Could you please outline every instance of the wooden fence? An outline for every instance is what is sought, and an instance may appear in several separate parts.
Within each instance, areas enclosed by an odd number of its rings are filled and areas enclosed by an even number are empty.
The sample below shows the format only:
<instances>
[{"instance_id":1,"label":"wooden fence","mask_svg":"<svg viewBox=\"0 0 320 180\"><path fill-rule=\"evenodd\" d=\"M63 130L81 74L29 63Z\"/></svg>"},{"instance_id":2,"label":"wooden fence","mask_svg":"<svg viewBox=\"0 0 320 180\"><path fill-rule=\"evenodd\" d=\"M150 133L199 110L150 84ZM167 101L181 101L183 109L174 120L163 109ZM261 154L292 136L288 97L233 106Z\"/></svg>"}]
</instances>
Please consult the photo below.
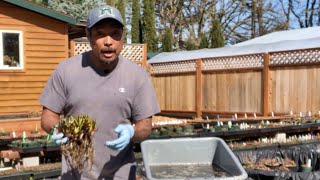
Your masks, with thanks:
<instances>
[{"instance_id":1,"label":"wooden fence","mask_svg":"<svg viewBox=\"0 0 320 180\"><path fill-rule=\"evenodd\" d=\"M231 115L236 113L241 116L245 114L252 115L269 116L272 112L276 115L282 115L292 113L296 114L302 112L320 113L320 96L318 93L320 89L320 48L314 48L312 49L306 49L256 54L249 54L238 56L233 56L206 58L193 60L150 64L152 79L161 109L163 113L184 113L193 114L199 117L207 115Z\"/></svg>"}]
</instances>

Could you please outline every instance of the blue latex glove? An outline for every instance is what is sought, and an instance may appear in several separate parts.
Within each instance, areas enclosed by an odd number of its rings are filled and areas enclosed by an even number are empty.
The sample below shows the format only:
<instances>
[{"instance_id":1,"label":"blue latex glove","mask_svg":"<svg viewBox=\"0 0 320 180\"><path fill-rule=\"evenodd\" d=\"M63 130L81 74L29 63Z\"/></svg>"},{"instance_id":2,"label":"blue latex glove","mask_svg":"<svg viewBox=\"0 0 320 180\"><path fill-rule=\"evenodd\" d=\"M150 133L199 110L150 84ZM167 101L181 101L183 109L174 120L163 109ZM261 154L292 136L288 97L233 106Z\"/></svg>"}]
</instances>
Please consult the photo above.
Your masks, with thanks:
<instances>
[{"instance_id":1,"label":"blue latex glove","mask_svg":"<svg viewBox=\"0 0 320 180\"><path fill-rule=\"evenodd\" d=\"M105 145L113 149L116 149L120 151L126 147L130 142L130 139L133 137L134 133L134 129L132 125L130 124L120 124L115 128L115 132L118 133L118 139L111 141L106 141Z\"/></svg>"},{"instance_id":2,"label":"blue latex glove","mask_svg":"<svg viewBox=\"0 0 320 180\"><path fill-rule=\"evenodd\" d=\"M58 144L64 144L68 141L68 137L65 137L64 133L60 132L61 133L56 132L58 131L56 128L56 126L53 131L53 134L51 135L51 139L55 141L57 145Z\"/></svg>"}]
</instances>

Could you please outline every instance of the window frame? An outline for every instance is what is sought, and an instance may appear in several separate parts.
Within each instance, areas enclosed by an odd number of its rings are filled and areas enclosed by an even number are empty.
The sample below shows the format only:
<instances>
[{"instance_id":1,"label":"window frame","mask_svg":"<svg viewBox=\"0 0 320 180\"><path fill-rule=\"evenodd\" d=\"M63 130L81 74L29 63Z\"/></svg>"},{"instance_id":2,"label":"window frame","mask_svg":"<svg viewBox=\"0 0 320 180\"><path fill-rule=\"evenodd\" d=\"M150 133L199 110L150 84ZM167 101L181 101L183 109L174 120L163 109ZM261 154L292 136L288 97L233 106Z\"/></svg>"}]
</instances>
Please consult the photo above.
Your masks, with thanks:
<instances>
[{"instance_id":1,"label":"window frame","mask_svg":"<svg viewBox=\"0 0 320 180\"><path fill-rule=\"evenodd\" d=\"M23 70L24 68L24 64L23 45L23 31L17 30L6 30L0 29L0 70ZM4 62L3 42L3 33L14 33L19 35L19 66L15 67L10 67L4 66Z\"/></svg>"}]
</instances>

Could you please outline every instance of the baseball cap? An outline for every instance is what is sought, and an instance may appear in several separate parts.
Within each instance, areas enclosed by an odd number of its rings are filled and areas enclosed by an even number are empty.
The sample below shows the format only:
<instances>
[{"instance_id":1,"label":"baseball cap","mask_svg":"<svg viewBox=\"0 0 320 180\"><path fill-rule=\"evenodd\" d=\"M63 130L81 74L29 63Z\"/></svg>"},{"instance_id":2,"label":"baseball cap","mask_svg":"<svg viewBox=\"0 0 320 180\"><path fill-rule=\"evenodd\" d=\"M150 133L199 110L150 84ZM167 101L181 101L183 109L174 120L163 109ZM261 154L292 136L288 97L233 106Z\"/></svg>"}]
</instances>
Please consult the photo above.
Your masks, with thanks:
<instances>
[{"instance_id":1,"label":"baseball cap","mask_svg":"<svg viewBox=\"0 0 320 180\"><path fill-rule=\"evenodd\" d=\"M119 10L114 7L107 5L102 5L104 6L99 6L92 9L89 12L87 20L87 28L90 28L94 26L95 24L104 19L113 19L117 21L123 26L123 20L120 12L119 11Z\"/></svg>"}]
</instances>

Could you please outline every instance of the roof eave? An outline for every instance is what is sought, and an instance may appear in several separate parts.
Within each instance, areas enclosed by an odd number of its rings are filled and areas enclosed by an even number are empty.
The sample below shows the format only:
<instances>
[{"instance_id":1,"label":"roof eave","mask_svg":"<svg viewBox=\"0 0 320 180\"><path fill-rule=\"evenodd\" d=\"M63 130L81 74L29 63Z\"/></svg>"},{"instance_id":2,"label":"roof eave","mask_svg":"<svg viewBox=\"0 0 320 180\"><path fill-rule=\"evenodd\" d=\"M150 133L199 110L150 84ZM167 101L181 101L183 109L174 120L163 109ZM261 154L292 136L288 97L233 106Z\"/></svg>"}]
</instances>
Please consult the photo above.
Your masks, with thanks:
<instances>
[{"instance_id":1,"label":"roof eave","mask_svg":"<svg viewBox=\"0 0 320 180\"><path fill-rule=\"evenodd\" d=\"M15 0L4 0L4 1L15 5L32 11L39 13L58 20L71 24L76 24L78 21L74 18L70 16L64 15L56 11L40 6L27 1Z\"/></svg>"}]
</instances>

